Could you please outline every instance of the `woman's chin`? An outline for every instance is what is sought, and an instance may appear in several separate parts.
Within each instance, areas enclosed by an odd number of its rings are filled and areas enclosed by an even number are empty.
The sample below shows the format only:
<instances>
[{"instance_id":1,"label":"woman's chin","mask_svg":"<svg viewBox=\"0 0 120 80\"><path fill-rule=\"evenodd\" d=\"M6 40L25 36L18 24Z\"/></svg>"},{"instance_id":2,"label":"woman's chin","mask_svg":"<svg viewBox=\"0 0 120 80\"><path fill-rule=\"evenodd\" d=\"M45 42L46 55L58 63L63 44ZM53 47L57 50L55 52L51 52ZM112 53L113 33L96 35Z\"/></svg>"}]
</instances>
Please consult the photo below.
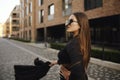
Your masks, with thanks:
<instances>
[{"instance_id":1,"label":"woman's chin","mask_svg":"<svg viewBox=\"0 0 120 80\"><path fill-rule=\"evenodd\" d=\"M71 30L66 30L67 32L71 32Z\"/></svg>"}]
</instances>

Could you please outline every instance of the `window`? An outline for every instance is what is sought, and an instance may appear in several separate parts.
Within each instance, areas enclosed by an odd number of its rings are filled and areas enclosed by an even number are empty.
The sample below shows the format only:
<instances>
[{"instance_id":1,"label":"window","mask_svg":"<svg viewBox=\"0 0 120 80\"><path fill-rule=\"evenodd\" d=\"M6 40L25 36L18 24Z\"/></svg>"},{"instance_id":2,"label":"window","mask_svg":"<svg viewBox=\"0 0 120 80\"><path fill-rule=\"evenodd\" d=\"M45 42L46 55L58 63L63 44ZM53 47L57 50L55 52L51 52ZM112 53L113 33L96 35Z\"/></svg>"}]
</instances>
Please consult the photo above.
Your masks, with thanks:
<instances>
[{"instance_id":1,"label":"window","mask_svg":"<svg viewBox=\"0 0 120 80\"><path fill-rule=\"evenodd\" d=\"M12 20L12 24L19 24L19 20Z\"/></svg>"},{"instance_id":2,"label":"window","mask_svg":"<svg viewBox=\"0 0 120 80\"><path fill-rule=\"evenodd\" d=\"M53 20L54 18L54 12L55 14L54 10L55 12L54 8L54 4L51 4L48 8L48 20Z\"/></svg>"},{"instance_id":3,"label":"window","mask_svg":"<svg viewBox=\"0 0 120 80\"><path fill-rule=\"evenodd\" d=\"M50 5L48 11L49 9L48 14L49 15L54 15L54 4Z\"/></svg>"},{"instance_id":4,"label":"window","mask_svg":"<svg viewBox=\"0 0 120 80\"><path fill-rule=\"evenodd\" d=\"M72 4L69 0L62 0L63 4L62 2L63 6L62 4L63 14L64 15L70 15L71 14L71 10Z\"/></svg>"},{"instance_id":5,"label":"window","mask_svg":"<svg viewBox=\"0 0 120 80\"><path fill-rule=\"evenodd\" d=\"M26 15L28 15L28 9L29 11L28 7L29 8L27 5L26 10Z\"/></svg>"},{"instance_id":6,"label":"window","mask_svg":"<svg viewBox=\"0 0 120 80\"><path fill-rule=\"evenodd\" d=\"M21 8L24 8L24 2L21 2Z\"/></svg>"},{"instance_id":7,"label":"window","mask_svg":"<svg viewBox=\"0 0 120 80\"><path fill-rule=\"evenodd\" d=\"M42 23L43 23L44 11L45 10L40 10L39 13L39 22Z\"/></svg>"},{"instance_id":8,"label":"window","mask_svg":"<svg viewBox=\"0 0 120 80\"><path fill-rule=\"evenodd\" d=\"M71 5L69 2L69 0L63 0L63 10L64 10L70 7Z\"/></svg>"},{"instance_id":9,"label":"window","mask_svg":"<svg viewBox=\"0 0 120 80\"><path fill-rule=\"evenodd\" d=\"M97 7L101 7L103 2L103 0L96 0L96 5Z\"/></svg>"},{"instance_id":10,"label":"window","mask_svg":"<svg viewBox=\"0 0 120 80\"><path fill-rule=\"evenodd\" d=\"M9 30L5 31L9 34Z\"/></svg>"},{"instance_id":11,"label":"window","mask_svg":"<svg viewBox=\"0 0 120 80\"><path fill-rule=\"evenodd\" d=\"M32 24L32 16L29 16L29 26L33 25Z\"/></svg>"},{"instance_id":12,"label":"window","mask_svg":"<svg viewBox=\"0 0 120 80\"><path fill-rule=\"evenodd\" d=\"M29 13L33 12L32 11L32 3L33 2L29 3Z\"/></svg>"},{"instance_id":13,"label":"window","mask_svg":"<svg viewBox=\"0 0 120 80\"><path fill-rule=\"evenodd\" d=\"M19 31L19 27L12 27L12 31Z\"/></svg>"},{"instance_id":14,"label":"window","mask_svg":"<svg viewBox=\"0 0 120 80\"><path fill-rule=\"evenodd\" d=\"M31 30L29 30L29 40L31 40Z\"/></svg>"},{"instance_id":15,"label":"window","mask_svg":"<svg viewBox=\"0 0 120 80\"><path fill-rule=\"evenodd\" d=\"M7 26L7 29L9 29L9 26Z\"/></svg>"},{"instance_id":16,"label":"window","mask_svg":"<svg viewBox=\"0 0 120 80\"><path fill-rule=\"evenodd\" d=\"M25 3L28 3L28 0L25 0Z\"/></svg>"},{"instance_id":17,"label":"window","mask_svg":"<svg viewBox=\"0 0 120 80\"><path fill-rule=\"evenodd\" d=\"M38 0L39 5L40 7L43 3L43 0Z\"/></svg>"},{"instance_id":18,"label":"window","mask_svg":"<svg viewBox=\"0 0 120 80\"><path fill-rule=\"evenodd\" d=\"M27 27L27 19L25 19L24 22L24 27Z\"/></svg>"},{"instance_id":19,"label":"window","mask_svg":"<svg viewBox=\"0 0 120 80\"><path fill-rule=\"evenodd\" d=\"M27 7L25 7L25 15L27 15Z\"/></svg>"},{"instance_id":20,"label":"window","mask_svg":"<svg viewBox=\"0 0 120 80\"><path fill-rule=\"evenodd\" d=\"M21 14L22 18L24 18L24 11L23 9Z\"/></svg>"},{"instance_id":21,"label":"window","mask_svg":"<svg viewBox=\"0 0 120 80\"><path fill-rule=\"evenodd\" d=\"M12 15L13 18L16 18L17 16L16 12L15 14L14 12Z\"/></svg>"},{"instance_id":22,"label":"window","mask_svg":"<svg viewBox=\"0 0 120 80\"><path fill-rule=\"evenodd\" d=\"M93 9L99 7L103 6L102 5L103 0L85 0L84 4L85 10L88 10Z\"/></svg>"}]
</instances>

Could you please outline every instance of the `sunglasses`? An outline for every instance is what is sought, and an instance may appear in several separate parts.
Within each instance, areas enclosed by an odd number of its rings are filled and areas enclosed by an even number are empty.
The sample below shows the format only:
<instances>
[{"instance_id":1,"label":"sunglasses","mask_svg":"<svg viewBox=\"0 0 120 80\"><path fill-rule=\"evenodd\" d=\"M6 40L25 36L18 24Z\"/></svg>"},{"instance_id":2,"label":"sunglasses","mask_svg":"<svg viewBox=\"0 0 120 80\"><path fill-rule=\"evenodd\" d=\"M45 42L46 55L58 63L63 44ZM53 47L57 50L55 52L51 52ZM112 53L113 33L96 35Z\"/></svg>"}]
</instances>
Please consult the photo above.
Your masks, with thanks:
<instances>
[{"instance_id":1,"label":"sunglasses","mask_svg":"<svg viewBox=\"0 0 120 80\"><path fill-rule=\"evenodd\" d=\"M71 20L66 20L65 25L66 26L71 25L71 23L76 22L78 21L73 21L73 19L69 19Z\"/></svg>"}]
</instances>

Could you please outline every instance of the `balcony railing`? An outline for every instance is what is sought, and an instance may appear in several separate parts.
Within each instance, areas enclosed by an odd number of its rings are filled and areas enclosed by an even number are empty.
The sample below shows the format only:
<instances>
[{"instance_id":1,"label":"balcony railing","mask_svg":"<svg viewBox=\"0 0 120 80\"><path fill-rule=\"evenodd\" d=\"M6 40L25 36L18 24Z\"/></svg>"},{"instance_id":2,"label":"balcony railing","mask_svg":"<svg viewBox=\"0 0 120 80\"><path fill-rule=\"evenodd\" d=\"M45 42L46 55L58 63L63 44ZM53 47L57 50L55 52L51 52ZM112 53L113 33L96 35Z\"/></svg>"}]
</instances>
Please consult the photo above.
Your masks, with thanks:
<instances>
[{"instance_id":1,"label":"balcony railing","mask_svg":"<svg viewBox=\"0 0 120 80\"><path fill-rule=\"evenodd\" d=\"M19 25L19 22L12 22L12 25Z\"/></svg>"},{"instance_id":2,"label":"balcony railing","mask_svg":"<svg viewBox=\"0 0 120 80\"><path fill-rule=\"evenodd\" d=\"M19 15L13 15L12 18L19 18Z\"/></svg>"},{"instance_id":3,"label":"balcony railing","mask_svg":"<svg viewBox=\"0 0 120 80\"><path fill-rule=\"evenodd\" d=\"M12 31L19 31L19 27L12 27Z\"/></svg>"},{"instance_id":4,"label":"balcony railing","mask_svg":"<svg viewBox=\"0 0 120 80\"><path fill-rule=\"evenodd\" d=\"M53 20L54 18L54 14L52 15L48 15L48 20Z\"/></svg>"}]
</instances>

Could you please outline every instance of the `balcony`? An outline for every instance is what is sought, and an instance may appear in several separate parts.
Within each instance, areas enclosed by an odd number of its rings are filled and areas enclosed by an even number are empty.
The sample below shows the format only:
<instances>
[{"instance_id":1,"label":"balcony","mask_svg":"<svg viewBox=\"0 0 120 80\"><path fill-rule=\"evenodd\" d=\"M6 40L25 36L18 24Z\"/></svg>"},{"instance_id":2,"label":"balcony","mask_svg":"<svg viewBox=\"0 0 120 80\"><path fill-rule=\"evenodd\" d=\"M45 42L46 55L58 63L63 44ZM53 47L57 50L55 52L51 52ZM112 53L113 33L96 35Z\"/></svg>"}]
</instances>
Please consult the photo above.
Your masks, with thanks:
<instances>
[{"instance_id":1,"label":"balcony","mask_svg":"<svg viewBox=\"0 0 120 80\"><path fill-rule=\"evenodd\" d=\"M19 18L19 15L13 15L12 18Z\"/></svg>"},{"instance_id":2,"label":"balcony","mask_svg":"<svg viewBox=\"0 0 120 80\"><path fill-rule=\"evenodd\" d=\"M19 31L19 27L15 26L13 28L12 26L12 31Z\"/></svg>"},{"instance_id":3,"label":"balcony","mask_svg":"<svg viewBox=\"0 0 120 80\"><path fill-rule=\"evenodd\" d=\"M54 18L54 14L52 15L48 15L48 20L53 20Z\"/></svg>"}]
</instances>

